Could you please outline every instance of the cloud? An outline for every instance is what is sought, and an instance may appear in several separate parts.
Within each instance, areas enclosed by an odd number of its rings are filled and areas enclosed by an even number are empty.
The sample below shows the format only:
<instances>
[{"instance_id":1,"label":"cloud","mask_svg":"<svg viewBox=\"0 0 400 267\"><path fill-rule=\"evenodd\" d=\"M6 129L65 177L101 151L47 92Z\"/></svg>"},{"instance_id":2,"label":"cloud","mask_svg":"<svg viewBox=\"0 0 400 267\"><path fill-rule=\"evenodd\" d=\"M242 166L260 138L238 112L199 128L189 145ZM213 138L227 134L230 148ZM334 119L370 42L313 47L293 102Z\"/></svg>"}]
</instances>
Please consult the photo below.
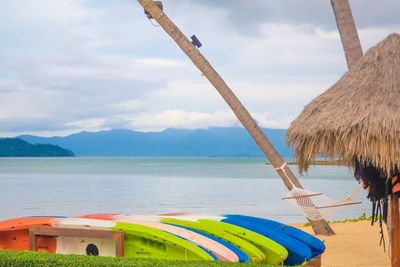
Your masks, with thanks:
<instances>
[{"instance_id":1,"label":"cloud","mask_svg":"<svg viewBox=\"0 0 400 267\"><path fill-rule=\"evenodd\" d=\"M206 113L204 112L188 112L178 109L172 109L170 110L166 110L160 113L149 113L128 119L129 122L132 128L144 131L158 131L169 128L199 129L213 127L236 127L240 125L237 119L234 115L232 111L219 111ZM280 118L277 120L268 119L268 114L263 114L255 113L253 116L261 127L274 128L285 128L289 122L293 119L292 117Z\"/></svg>"},{"instance_id":2,"label":"cloud","mask_svg":"<svg viewBox=\"0 0 400 267\"><path fill-rule=\"evenodd\" d=\"M199 1L191 0L185 2L185 10L194 9L193 6L200 5L210 8L223 10L228 14L227 18L230 24L235 26L234 28L244 34L259 34L258 26L267 23L290 24L295 25L308 24L312 24L327 30L336 30L336 25L330 1L313 0L301 1L284 0L276 1L254 0L250 1L234 0L221 0L217 1L211 0L207 0ZM400 2L395 0L370 0L366 2L365 0L351 0L350 3L356 23L359 28L395 26L399 24L398 10L400 9ZM178 5L183 5L182 2L177 1L173 3Z\"/></svg>"},{"instance_id":3,"label":"cloud","mask_svg":"<svg viewBox=\"0 0 400 267\"><path fill-rule=\"evenodd\" d=\"M110 3L106 1L72 0L51 1L47 0L14 0L0 3L0 86L0 135L16 135L20 133L53 134L65 134L83 130L96 131L100 129L125 128L140 130L162 130L169 127L182 128L201 128L238 125L237 120L217 92L192 64L160 27L155 27L144 17L142 8L136 1L120 0ZM328 88L346 71L344 56L329 1L264 1L260 0L248 1L231 0L217 1L164 1L166 12L188 36L195 33L203 43L201 50L262 127L285 128L310 100ZM367 6L362 0L355 0L351 2L364 50L400 28L400 21L395 13L399 1L370 1Z\"/></svg>"},{"instance_id":4,"label":"cloud","mask_svg":"<svg viewBox=\"0 0 400 267\"><path fill-rule=\"evenodd\" d=\"M106 121L106 119L104 118L90 118L92 119L87 119L70 122L66 123L66 126L69 126L76 129L88 131L97 131L106 129L104 128Z\"/></svg>"},{"instance_id":5,"label":"cloud","mask_svg":"<svg viewBox=\"0 0 400 267\"><path fill-rule=\"evenodd\" d=\"M172 109L170 110L166 110L162 112L157 114L152 113L146 114L128 119L130 122L130 124L133 128L146 131L158 131L162 130L166 128L178 128L193 129L213 127L226 127L231 126L237 124L233 114L226 112L200 113L202 112L186 112L182 110L176 109Z\"/></svg>"}]
</instances>

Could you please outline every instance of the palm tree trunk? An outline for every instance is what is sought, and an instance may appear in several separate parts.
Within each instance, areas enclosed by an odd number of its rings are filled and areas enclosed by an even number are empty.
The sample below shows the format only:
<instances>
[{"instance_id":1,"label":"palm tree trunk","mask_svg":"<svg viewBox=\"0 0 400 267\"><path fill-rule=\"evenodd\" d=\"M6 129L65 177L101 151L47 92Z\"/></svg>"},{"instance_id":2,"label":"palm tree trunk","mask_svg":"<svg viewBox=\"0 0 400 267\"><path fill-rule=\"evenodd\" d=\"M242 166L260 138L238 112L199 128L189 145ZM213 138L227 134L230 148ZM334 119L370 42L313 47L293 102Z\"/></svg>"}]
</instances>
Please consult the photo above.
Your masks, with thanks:
<instances>
[{"instance_id":1,"label":"palm tree trunk","mask_svg":"<svg viewBox=\"0 0 400 267\"><path fill-rule=\"evenodd\" d=\"M364 55L361 46L360 41L351 10L348 0L331 0L331 4L333 9L336 20L346 59L347 65L350 70L360 59Z\"/></svg>"},{"instance_id":2,"label":"palm tree trunk","mask_svg":"<svg viewBox=\"0 0 400 267\"><path fill-rule=\"evenodd\" d=\"M281 157L263 132L249 113L241 103L222 78L215 70L201 53L192 44L180 30L165 14L161 9L156 6L152 0L137 0L143 7L159 24L170 36L190 59L193 63L204 75L217 90L252 137L271 163L277 170L284 183L289 190L294 186L302 188L302 186L287 165L284 165L285 161ZM316 234L333 235L334 231L330 227L324 219L310 222Z\"/></svg>"}]
</instances>

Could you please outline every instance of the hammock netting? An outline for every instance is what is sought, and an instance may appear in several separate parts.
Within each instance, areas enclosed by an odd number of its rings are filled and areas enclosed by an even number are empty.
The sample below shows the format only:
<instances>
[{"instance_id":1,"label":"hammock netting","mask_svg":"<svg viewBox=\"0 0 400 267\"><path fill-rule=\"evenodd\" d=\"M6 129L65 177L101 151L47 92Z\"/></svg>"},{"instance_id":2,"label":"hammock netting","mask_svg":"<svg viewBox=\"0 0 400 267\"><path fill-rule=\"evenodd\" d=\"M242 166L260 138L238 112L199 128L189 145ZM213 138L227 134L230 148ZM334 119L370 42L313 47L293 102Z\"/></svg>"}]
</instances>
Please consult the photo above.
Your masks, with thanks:
<instances>
[{"instance_id":1,"label":"hammock netting","mask_svg":"<svg viewBox=\"0 0 400 267\"><path fill-rule=\"evenodd\" d=\"M344 207L349 205L360 204L361 202L354 201L353 198L360 190L362 188L360 187L348 196L342 199L338 200L333 200L320 193L313 192L305 189L299 188L293 185L293 187L288 193L286 197L282 198L284 200L294 204L301 210L308 219L312 220L316 220L327 219L338 212Z\"/></svg>"}]
</instances>

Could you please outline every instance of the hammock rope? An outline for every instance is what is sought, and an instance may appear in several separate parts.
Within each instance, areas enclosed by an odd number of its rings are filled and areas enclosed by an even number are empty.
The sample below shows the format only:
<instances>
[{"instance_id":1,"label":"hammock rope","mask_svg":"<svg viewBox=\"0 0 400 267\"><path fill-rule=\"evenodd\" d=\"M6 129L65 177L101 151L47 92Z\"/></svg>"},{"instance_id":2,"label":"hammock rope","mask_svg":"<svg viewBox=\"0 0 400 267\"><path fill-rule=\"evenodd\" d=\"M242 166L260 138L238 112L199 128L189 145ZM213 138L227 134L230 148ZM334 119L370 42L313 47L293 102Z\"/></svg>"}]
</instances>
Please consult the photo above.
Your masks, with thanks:
<instances>
[{"instance_id":1,"label":"hammock rope","mask_svg":"<svg viewBox=\"0 0 400 267\"><path fill-rule=\"evenodd\" d=\"M361 202L353 200L353 197L361 190L362 186L359 187L345 198L337 200L333 200L327 197L322 193L313 192L302 188L300 188L293 184L290 178L286 173L285 168L287 164L286 162L280 167L276 168L276 170L280 170L287 178L292 187L292 189L288 192L287 196L281 199L294 204L301 210L308 219L313 220L317 220L326 219L340 211L343 207L352 205L361 204Z\"/></svg>"}]
</instances>

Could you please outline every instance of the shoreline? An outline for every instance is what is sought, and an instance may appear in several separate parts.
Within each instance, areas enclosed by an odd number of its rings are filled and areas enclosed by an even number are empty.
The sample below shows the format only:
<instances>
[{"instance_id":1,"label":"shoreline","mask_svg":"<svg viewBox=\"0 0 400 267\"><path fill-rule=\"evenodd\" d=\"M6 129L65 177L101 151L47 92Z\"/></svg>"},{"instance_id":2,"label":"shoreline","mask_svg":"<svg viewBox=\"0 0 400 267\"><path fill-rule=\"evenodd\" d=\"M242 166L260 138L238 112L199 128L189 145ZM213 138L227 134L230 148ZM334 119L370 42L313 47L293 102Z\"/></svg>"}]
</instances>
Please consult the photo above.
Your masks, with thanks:
<instances>
[{"instance_id":1,"label":"shoreline","mask_svg":"<svg viewBox=\"0 0 400 267\"><path fill-rule=\"evenodd\" d=\"M347 167L347 166L344 162L337 160L319 160L315 161L314 160L311 164L310 162L310 166L334 166ZM295 161L290 161L286 163L289 165L297 165L299 164Z\"/></svg>"}]
</instances>

